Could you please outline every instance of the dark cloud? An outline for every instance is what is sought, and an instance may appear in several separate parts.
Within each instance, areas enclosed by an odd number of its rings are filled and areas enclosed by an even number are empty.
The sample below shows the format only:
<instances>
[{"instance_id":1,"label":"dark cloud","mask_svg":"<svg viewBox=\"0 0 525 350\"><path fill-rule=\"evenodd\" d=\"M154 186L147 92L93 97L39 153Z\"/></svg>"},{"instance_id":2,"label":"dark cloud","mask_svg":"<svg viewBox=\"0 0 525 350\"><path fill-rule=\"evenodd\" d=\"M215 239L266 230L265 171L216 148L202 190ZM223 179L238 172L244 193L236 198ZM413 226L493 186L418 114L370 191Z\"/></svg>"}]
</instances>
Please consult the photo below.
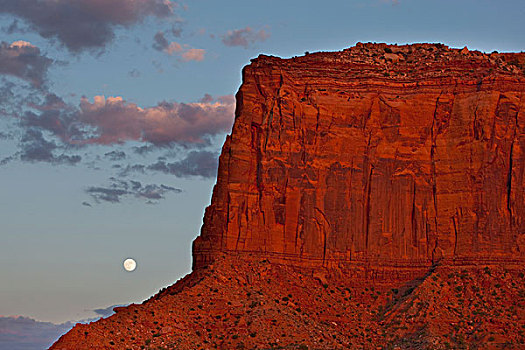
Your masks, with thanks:
<instances>
[{"instance_id":1,"label":"dark cloud","mask_svg":"<svg viewBox=\"0 0 525 350\"><path fill-rule=\"evenodd\" d=\"M15 95L14 91L16 86L14 83L3 78L0 82L0 107L3 109L0 109L0 113L5 114L9 114L5 112L6 107L11 107L15 99Z\"/></svg>"},{"instance_id":2,"label":"dark cloud","mask_svg":"<svg viewBox=\"0 0 525 350\"><path fill-rule=\"evenodd\" d=\"M21 147L20 156L19 154L20 160L30 162L46 162L56 164L66 164L73 165L81 161L81 157L77 155L68 155L64 153L57 155L55 151L59 150L60 148L54 141L50 141L46 139L41 131L33 128L31 128L26 130L21 139L20 145Z\"/></svg>"},{"instance_id":3,"label":"dark cloud","mask_svg":"<svg viewBox=\"0 0 525 350\"><path fill-rule=\"evenodd\" d=\"M53 93L46 93L44 100L41 104L38 104L30 103L29 106L35 109L42 111L46 111L61 110L67 107L66 103L58 96Z\"/></svg>"},{"instance_id":4,"label":"dark cloud","mask_svg":"<svg viewBox=\"0 0 525 350\"><path fill-rule=\"evenodd\" d=\"M16 41L11 44L4 42L0 42L0 74L10 75L28 81L35 87L40 88L45 82L48 69L53 62L53 60L41 54L40 49L28 42L22 41Z\"/></svg>"},{"instance_id":5,"label":"dark cloud","mask_svg":"<svg viewBox=\"0 0 525 350\"><path fill-rule=\"evenodd\" d=\"M15 19L7 26L2 27L1 30L5 32L10 35L16 33L26 33L30 31L26 26L20 26L19 21L18 19Z\"/></svg>"},{"instance_id":6,"label":"dark cloud","mask_svg":"<svg viewBox=\"0 0 525 350\"><path fill-rule=\"evenodd\" d=\"M6 165L7 164L14 160L18 159L19 153L13 155L3 158L0 162L0 166Z\"/></svg>"},{"instance_id":7,"label":"dark cloud","mask_svg":"<svg viewBox=\"0 0 525 350\"><path fill-rule=\"evenodd\" d=\"M55 324L48 322L42 322L29 318L20 316L4 317L0 317L0 346L2 349L17 350L42 349L46 349L63 334L73 327L74 323L70 322L59 324Z\"/></svg>"},{"instance_id":8,"label":"dark cloud","mask_svg":"<svg viewBox=\"0 0 525 350\"><path fill-rule=\"evenodd\" d=\"M25 128L37 128L51 132L55 136L67 143L73 143L77 140L82 139L90 131L86 127L77 121L78 117L78 109L64 103L60 98L53 94L48 94L43 102L39 104L33 103L27 105L33 110L26 110L24 114L20 117L20 125Z\"/></svg>"},{"instance_id":9,"label":"dark cloud","mask_svg":"<svg viewBox=\"0 0 525 350\"><path fill-rule=\"evenodd\" d=\"M44 94L45 96L45 87L37 88L31 84L22 84L18 81L15 81L15 76L0 73L0 116L12 117L14 120L20 120L20 117L26 112L29 105L38 105L42 100Z\"/></svg>"},{"instance_id":10,"label":"dark cloud","mask_svg":"<svg viewBox=\"0 0 525 350\"><path fill-rule=\"evenodd\" d=\"M153 145L149 144L147 145L137 146L133 147L133 151L138 154L143 156L157 149L158 148Z\"/></svg>"},{"instance_id":11,"label":"dark cloud","mask_svg":"<svg viewBox=\"0 0 525 350\"><path fill-rule=\"evenodd\" d=\"M152 46L155 50L162 51L166 49L169 45L169 41L165 38L165 34L163 32L159 31L154 36L154 42Z\"/></svg>"},{"instance_id":12,"label":"dark cloud","mask_svg":"<svg viewBox=\"0 0 525 350\"><path fill-rule=\"evenodd\" d=\"M203 98L200 99L199 102L204 103L210 103L214 100L212 96L211 95L206 93Z\"/></svg>"},{"instance_id":13,"label":"dark cloud","mask_svg":"<svg viewBox=\"0 0 525 350\"><path fill-rule=\"evenodd\" d=\"M125 152L121 151L119 151L113 150L115 151L108 152L104 154L105 157L112 161L118 161L122 160L126 158L126 156Z\"/></svg>"},{"instance_id":14,"label":"dark cloud","mask_svg":"<svg viewBox=\"0 0 525 350\"><path fill-rule=\"evenodd\" d=\"M153 172L159 172L172 175L179 177L185 178L197 176L205 178L213 178L216 176L218 164L218 153L207 151L190 151L183 159L171 162L169 162L165 156L158 157L156 162L147 166L140 164L128 165L120 171L118 175L121 177L125 177L131 174L136 173L144 174L148 171Z\"/></svg>"},{"instance_id":15,"label":"dark cloud","mask_svg":"<svg viewBox=\"0 0 525 350\"><path fill-rule=\"evenodd\" d=\"M10 14L22 19L32 29L38 32L42 37L57 40L71 51L78 52L87 49L100 49L113 40L115 36L114 32L117 27L129 27L143 21L146 17L151 16L159 18L169 17L173 15L176 2L167 0L74 0L2 0L0 7L0 13Z\"/></svg>"},{"instance_id":16,"label":"dark cloud","mask_svg":"<svg viewBox=\"0 0 525 350\"><path fill-rule=\"evenodd\" d=\"M241 46L245 48L248 48L250 44L254 44L256 42L260 42L264 41L270 37L270 33L269 33L263 29L261 29L258 31L253 30L252 28L247 26L247 27L241 29L233 30L228 31L225 35L222 36L222 42L227 46Z\"/></svg>"},{"instance_id":17,"label":"dark cloud","mask_svg":"<svg viewBox=\"0 0 525 350\"><path fill-rule=\"evenodd\" d=\"M172 35L178 38L180 38L182 36L182 32L183 30L180 24L176 24L178 25L173 26L170 31Z\"/></svg>"},{"instance_id":18,"label":"dark cloud","mask_svg":"<svg viewBox=\"0 0 525 350\"><path fill-rule=\"evenodd\" d=\"M113 203L119 203L121 198L120 197L128 194L128 191L119 189L112 188L94 187L90 187L85 191L89 194L98 202L103 201Z\"/></svg>"},{"instance_id":19,"label":"dark cloud","mask_svg":"<svg viewBox=\"0 0 525 350\"><path fill-rule=\"evenodd\" d=\"M114 178L110 178L111 184L106 187L87 187L86 192L98 203L103 202L116 203L120 203L124 197L130 197L141 198L147 200L157 200L164 199L166 194L171 192L174 193L179 193L183 191L181 190L170 186L153 184L144 185L137 181L125 181Z\"/></svg>"},{"instance_id":20,"label":"dark cloud","mask_svg":"<svg viewBox=\"0 0 525 350\"><path fill-rule=\"evenodd\" d=\"M138 181L130 180L130 184L132 189L135 190L139 190L142 186L140 182Z\"/></svg>"},{"instance_id":21,"label":"dark cloud","mask_svg":"<svg viewBox=\"0 0 525 350\"><path fill-rule=\"evenodd\" d=\"M0 140L10 140L14 139L14 134L12 132L0 131Z\"/></svg>"},{"instance_id":22,"label":"dark cloud","mask_svg":"<svg viewBox=\"0 0 525 350\"><path fill-rule=\"evenodd\" d=\"M128 165L123 169L119 172L119 176L125 177L132 173L139 173L144 174L145 172L146 166L141 164L137 164L133 165Z\"/></svg>"},{"instance_id":23,"label":"dark cloud","mask_svg":"<svg viewBox=\"0 0 525 350\"><path fill-rule=\"evenodd\" d=\"M106 317L110 316L115 313L114 312L113 309L117 307L124 307L130 304L122 304L120 305L113 305L106 308L101 308L92 310L96 313L96 314L102 317Z\"/></svg>"},{"instance_id":24,"label":"dark cloud","mask_svg":"<svg viewBox=\"0 0 525 350\"><path fill-rule=\"evenodd\" d=\"M159 160L155 163L147 167L148 170L158 171L180 177L200 176L206 178L212 178L216 176L218 164L218 155L215 153L207 151L192 151L182 160L170 163L163 160Z\"/></svg>"},{"instance_id":25,"label":"dark cloud","mask_svg":"<svg viewBox=\"0 0 525 350\"><path fill-rule=\"evenodd\" d=\"M158 200L164 198L164 193L168 192L172 192L179 193L182 191L173 187L163 185L157 186L159 185L147 185L142 188L138 189L132 189L137 192L137 196L151 200Z\"/></svg>"}]
</instances>

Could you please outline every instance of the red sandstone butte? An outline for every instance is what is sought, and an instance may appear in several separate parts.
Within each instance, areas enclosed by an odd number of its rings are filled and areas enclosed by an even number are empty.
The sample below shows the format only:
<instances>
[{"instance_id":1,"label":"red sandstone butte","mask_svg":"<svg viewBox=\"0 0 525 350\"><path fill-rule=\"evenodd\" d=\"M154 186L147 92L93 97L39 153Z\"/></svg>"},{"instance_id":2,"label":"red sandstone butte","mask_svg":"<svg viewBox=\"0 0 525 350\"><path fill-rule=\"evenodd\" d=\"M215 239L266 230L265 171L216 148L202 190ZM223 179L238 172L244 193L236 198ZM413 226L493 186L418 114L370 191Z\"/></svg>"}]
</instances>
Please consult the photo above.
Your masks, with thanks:
<instances>
[{"instance_id":1,"label":"red sandstone butte","mask_svg":"<svg viewBox=\"0 0 525 350\"><path fill-rule=\"evenodd\" d=\"M500 56L462 50L451 50L442 45L395 46L360 44L342 52L313 54L291 59L260 56L243 70L243 83L237 95L236 118L232 133L226 140L220 160L219 173L211 205L207 208L201 234L194 243L193 257L195 268L208 264L217 253L229 252L254 254L299 264L328 266L342 262L365 263L374 266L429 266L443 260L505 260L525 257L525 136L524 74L519 66L507 65ZM516 54L515 62L523 61L525 54Z\"/></svg>"},{"instance_id":2,"label":"red sandstone butte","mask_svg":"<svg viewBox=\"0 0 525 350\"><path fill-rule=\"evenodd\" d=\"M261 55L243 69L243 83L238 93L234 127L223 147L211 204L206 210L201 233L193 244L193 273L141 304L117 309L115 315L88 325L78 325L52 345L51 349L365 349L525 348L525 99L525 53L487 54L435 44L393 45L360 43L341 52L323 52L287 59Z\"/></svg>"}]
</instances>

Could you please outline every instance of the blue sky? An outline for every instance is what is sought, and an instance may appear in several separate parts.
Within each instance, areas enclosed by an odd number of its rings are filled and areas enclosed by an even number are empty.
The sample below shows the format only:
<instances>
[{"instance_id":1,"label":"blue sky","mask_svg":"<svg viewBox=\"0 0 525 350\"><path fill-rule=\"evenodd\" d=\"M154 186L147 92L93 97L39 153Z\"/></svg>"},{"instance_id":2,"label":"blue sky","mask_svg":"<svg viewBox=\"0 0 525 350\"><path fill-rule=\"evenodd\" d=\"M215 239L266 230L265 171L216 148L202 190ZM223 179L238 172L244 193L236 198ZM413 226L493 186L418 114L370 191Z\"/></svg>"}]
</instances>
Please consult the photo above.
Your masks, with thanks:
<instances>
[{"instance_id":1,"label":"blue sky","mask_svg":"<svg viewBox=\"0 0 525 350\"><path fill-rule=\"evenodd\" d=\"M4 0L0 5L0 198L0 315L20 315L57 323L94 317L94 309L143 300L191 271L191 241L198 235L205 206L209 204L218 153L233 120L233 96L240 85L241 68L260 53L289 57L309 52L342 50L360 41L397 43L436 42L489 52L525 50L525 3L520 0L449 0L261 1L223 1L199 0L184 2L157 0ZM129 274L122 269L122 260L133 256L138 262L137 270Z\"/></svg>"}]
</instances>

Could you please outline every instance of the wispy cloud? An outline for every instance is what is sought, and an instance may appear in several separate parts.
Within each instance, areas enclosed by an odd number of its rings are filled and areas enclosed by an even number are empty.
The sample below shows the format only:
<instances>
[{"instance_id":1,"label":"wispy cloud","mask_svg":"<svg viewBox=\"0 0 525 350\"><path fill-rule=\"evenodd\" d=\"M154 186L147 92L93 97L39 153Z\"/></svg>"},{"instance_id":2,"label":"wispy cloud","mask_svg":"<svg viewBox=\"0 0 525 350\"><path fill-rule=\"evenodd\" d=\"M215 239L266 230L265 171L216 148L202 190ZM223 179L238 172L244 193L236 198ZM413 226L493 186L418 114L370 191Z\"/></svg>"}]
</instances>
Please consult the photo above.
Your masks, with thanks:
<instances>
[{"instance_id":1,"label":"wispy cloud","mask_svg":"<svg viewBox=\"0 0 525 350\"><path fill-rule=\"evenodd\" d=\"M87 323L95 321L101 318L110 316L114 313L113 309L116 307L122 307L128 305L113 305L106 308L102 308L90 310L98 316L78 321L71 321L59 324L48 322L35 320L29 317L19 316L0 316L0 348L7 350L21 350L46 349L52 345L59 337L67 332L77 323ZM90 206L86 201L82 204Z\"/></svg>"},{"instance_id":2,"label":"wispy cloud","mask_svg":"<svg viewBox=\"0 0 525 350\"><path fill-rule=\"evenodd\" d=\"M122 160L126 158L126 153L122 151L113 150L104 154L104 156L108 159L112 161L118 161Z\"/></svg>"},{"instance_id":3,"label":"wispy cloud","mask_svg":"<svg viewBox=\"0 0 525 350\"><path fill-rule=\"evenodd\" d=\"M63 153L58 155L56 151L60 151L60 147L53 141L46 139L41 131L33 128L31 128L26 130L20 141L21 150L19 153L20 160L30 162L46 162L56 164L64 164L73 165L79 163L81 160L81 156L77 155L70 155Z\"/></svg>"},{"instance_id":4,"label":"wispy cloud","mask_svg":"<svg viewBox=\"0 0 525 350\"><path fill-rule=\"evenodd\" d=\"M18 33L22 33L24 34L30 31L30 29L23 25L20 25L20 21L18 19L14 19L8 26L4 26L0 29L8 34Z\"/></svg>"},{"instance_id":5,"label":"wispy cloud","mask_svg":"<svg viewBox=\"0 0 525 350\"><path fill-rule=\"evenodd\" d=\"M128 305L126 304L122 304L118 305L113 305L106 308L104 308L94 309L93 312L102 317L106 317L111 315L115 313L114 312L113 309L117 307L124 307Z\"/></svg>"},{"instance_id":6,"label":"wispy cloud","mask_svg":"<svg viewBox=\"0 0 525 350\"><path fill-rule=\"evenodd\" d=\"M16 316L4 317L0 316L0 347L3 349L16 350L39 349L46 349L63 334L73 327L74 323L70 322L59 324L55 324L48 322L37 321L28 317Z\"/></svg>"},{"instance_id":7,"label":"wispy cloud","mask_svg":"<svg viewBox=\"0 0 525 350\"><path fill-rule=\"evenodd\" d=\"M270 37L270 33L263 29L257 31L248 26L241 29L231 30L222 36L222 42L227 46L241 46L247 48L252 44L256 42L261 42L266 40Z\"/></svg>"},{"instance_id":8,"label":"wispy cloud","mask_svg":"<svg viewBox=\"0 0 525 350\"><path fill-rule=\"evenodd\" d=\"M154 42L152 46L155 50L164 52L171 55L177 52L181 52L183 47L179 44L175 42L170 42L166 39L165 34L164 32L158 31L154 36Z\"/></svg>"},{"instance_id":9,"label":"wispy cloud","mask_svg":"<svg viewBox=\"0 0 525 350\"><path fill-rule=\"evenodd\" d=\"M111 203L120 203L124 197L133 197L145 200L149 202L164 199L167 193L180 193L182 190L171 186L152 184L143 185L141 182L132 180L126 181L114 178L110 178L111 183L107 186L94 186L88 187L85 191L93 198L96 203L106 202Z\"/></svg>"},{"instance_id":10,"label":"wispy cloud","mask_svg":"<svg viewBox=\"0 0 525 350\"><path fill-rule=\"evenodd\" d=\"M115 36L114 30L118 27L129 27L141 22L149 16L160 18L174 16L174 10L177 5L176 1L164 0L75 0L1 0L0 13L11 14L26 22L31 29L37 31L42 37L57 40L71 51L78 52L87 49L100 49L113 40ZM12 32L17 28L11 28Z\"/></svg>"},{"instance_id":11,"label":"wispy cloud","mask_svg":"<svg viewBox=\"0 0 525 350\"><path fill-rule=\"evenodd\" d=\"M136 173L145 174L146 166L142 164L135 164L133 165L128 165L119 172L119 176L123 177L127 176L132 173Z\"/></svg>"},{"instance_id":12,"label":"wispy cloud","mask_svg":"<svg viewBox=\"0 0 525 350\"><path fill-rule=\"evenodd\" d=\"M203 49L189 49L182 54L182 59L185 61L203 61L204 59L205 54L205 50Z\"/></svg>"},{"instance_id":13,"label":"wispy cloud","mask_svg":"<svg viewBox=\"0 0 525 350\"><path fill-rule=\"evenodd\" d=\"M186 45L181 45L180 43L173 41L170 42L166 37L164 32L158 31L154 37L154 41L152 46L155 50L164 52L169 55L179 54L183 61L203 61L206 51L202 49L191 48L190 46Z\"/></svg>"},{"instance_id":14,"label":"wispy cloud","mask_svg":"<svg viewBox=\"0 0 525 350\"><path fill-rule=\"evenodd\" d=\"M205 151L191 151L184 159L173 162L169 162L160 159L155 163L148 166L147 169L177 176L178 177L182 177L199 176L205 178L212 178L216 176L218 163L218 154L213 152Z\"/></svg>"}]
</instances>

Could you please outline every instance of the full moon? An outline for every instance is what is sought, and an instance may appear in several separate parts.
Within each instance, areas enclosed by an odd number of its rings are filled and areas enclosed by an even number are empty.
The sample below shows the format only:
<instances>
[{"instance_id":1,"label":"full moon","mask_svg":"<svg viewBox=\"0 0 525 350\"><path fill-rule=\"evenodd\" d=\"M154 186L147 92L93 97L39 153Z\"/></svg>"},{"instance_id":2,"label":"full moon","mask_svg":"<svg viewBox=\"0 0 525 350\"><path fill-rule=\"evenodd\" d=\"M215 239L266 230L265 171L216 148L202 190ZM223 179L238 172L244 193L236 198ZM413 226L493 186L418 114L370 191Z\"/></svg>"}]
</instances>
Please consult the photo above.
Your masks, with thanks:
<instances>
[{"instance_id":1,"label":"full moon","mask_svg":"<svg viewBox=\"0 0 525 350\"><path fill-rule=\"evenodd\" d=\"M130 258L128 258L123 262L123 266L126 271L131 272L135 270L137 265L135 260Z\"/></svg>"}]
</instances>

